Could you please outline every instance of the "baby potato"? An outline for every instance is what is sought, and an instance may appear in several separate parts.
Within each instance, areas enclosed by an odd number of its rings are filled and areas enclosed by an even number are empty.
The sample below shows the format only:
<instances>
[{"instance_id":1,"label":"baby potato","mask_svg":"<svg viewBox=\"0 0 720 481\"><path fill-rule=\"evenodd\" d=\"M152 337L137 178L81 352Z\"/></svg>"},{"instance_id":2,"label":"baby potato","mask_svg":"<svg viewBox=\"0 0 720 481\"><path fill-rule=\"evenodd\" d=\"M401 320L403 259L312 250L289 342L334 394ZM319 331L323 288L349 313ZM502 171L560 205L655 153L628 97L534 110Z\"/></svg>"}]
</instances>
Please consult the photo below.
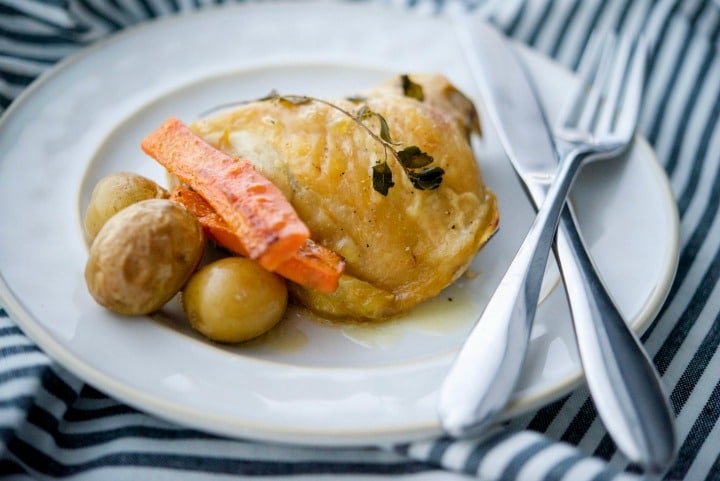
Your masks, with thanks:
<instances>
[{"instance_id":1,"label":"baby potato","mask_svg":"<svg viewBox=\"0 0 720 481\"><path fill-rule=\"evenodd\" d=\"M203 255L205 242L203 231L198 219L179 204L167 199L151 199L135 203L117 213L106 222L91 245L85 271L85 279L90 293L99 304L115 312L128 315L141 315L155 311L165 304L181 289L195 269Z\"/></svg>"},{"instance_id":2,"label":"baby potato","mask_svg":"<svg viewBox=\"0 0 720 481\"><path fill-rule=\"evenodd\" d=\"M250 259L239 257L227 257L207 265L194 274L185 286L182 297L183 305L192 327L211 340L228 343L235 343L250 340L270 330L283 316L287 306L288 295L285 283L280 277L266 270Z\"/></svg>"},{"instance_id":3,"label":"baby potato","mask_svg":"<svg viewBox=\"0 0 720 481\"><path fill-rule=\"evenodd\" d=\"M89 241L92 242L108 219L124 208L142 200L157 198L169 198L169 192L155 182L136 173L124 172L117 172L104 177L97 183L92 192L90 202L86 211L84 222L85 232Z\"/></svg>"}]
</instances>

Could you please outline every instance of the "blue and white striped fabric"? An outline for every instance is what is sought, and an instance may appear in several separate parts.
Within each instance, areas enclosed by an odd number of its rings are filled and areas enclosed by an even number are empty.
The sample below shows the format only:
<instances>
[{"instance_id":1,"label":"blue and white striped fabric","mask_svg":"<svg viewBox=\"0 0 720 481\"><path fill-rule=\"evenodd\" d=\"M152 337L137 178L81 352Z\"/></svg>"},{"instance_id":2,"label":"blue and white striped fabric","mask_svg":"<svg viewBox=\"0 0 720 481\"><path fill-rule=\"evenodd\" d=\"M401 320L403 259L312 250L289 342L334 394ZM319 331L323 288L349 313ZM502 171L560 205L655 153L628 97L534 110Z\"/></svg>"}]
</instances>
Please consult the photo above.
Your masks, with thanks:
<instances>
[{"instance_id":1,"label":"blue and white striped fabric","mask_svg":"<svg viewBox=\"0 0 720 481\"><path fill-rule=\"evenodd\" d=\"M616 450L597 417L587 391L583 387L551 405L513 421L484 439L460 441L450 439L371 449L325 449L294 447L220 438L162 421L112 400L64 370L39 350L0 308L0 472L4 479L149 479L210 480L254 478L272 479L435 480L473 479L518 481L643 479ZM595 27L646 33L655 47L641 129L653 145L670 178L681 217L680 269L665 305L642 339L660 372L676 415L680 446L679 459L662 478L670 480L720 480L720 292L720 219L717 214L720 201L720 8L710 0L468 0L463 3L438 0L394 0L395 6L433 11L457 7L476 10L511 36L574 69ZM156 17L203 8L220 0L0 0L0 112L7 108L29 83L60 59L120 29Z\"/></svg>"}]
</instances>

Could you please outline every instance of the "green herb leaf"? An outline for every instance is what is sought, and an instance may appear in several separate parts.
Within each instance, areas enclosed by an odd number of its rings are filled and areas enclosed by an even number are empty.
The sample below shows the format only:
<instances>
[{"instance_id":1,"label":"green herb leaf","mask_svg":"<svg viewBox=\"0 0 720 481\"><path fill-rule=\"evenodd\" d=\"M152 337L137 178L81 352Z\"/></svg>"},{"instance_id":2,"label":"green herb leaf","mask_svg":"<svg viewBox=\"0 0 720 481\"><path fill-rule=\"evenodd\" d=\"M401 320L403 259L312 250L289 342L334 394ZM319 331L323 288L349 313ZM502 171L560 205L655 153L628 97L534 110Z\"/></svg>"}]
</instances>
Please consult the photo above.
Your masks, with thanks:
<instances>
[{"instance_id":1,"label":"green herb leaf","mask_svg":"<svg viewBox=\"0 0 720 481\"><path fill-rule=\"evenodd\" d=\"M354 95L346 97L346 101L347 100L354 103L363 102L367 100L367 97L366 97L359 95Z\"/></svg>"},{"instance_id":2,"label":"green herb leaf","mask_svg":"<svg viewBox=\"0 0 720 481\"><path fill-rule=\"evenodd\" d=\"M390 152L403 169L414 187L421 190L430 190L437 189L443 180L444 170L439 167L426 167L434 161L433 157L421 150L416 146L410 146L398 151L395 147L401 143L392 140L389 126L385 118L378 113L374 112L365 104L360 107L355 114L341 107L326 100L302 95L280 95L274 90L267 96L259 101L275 100L292 104L298 105L314 102L322 103L340 112L353 120L383 147L386 159L374 165L372 175L373 189L384 196L388 195L389 191L395 184L392 178L392 172L387 162L387 154ZM423 101L424 97L421 86L411 81L408 76L403 75L403 89L407 95ZM376 133L364 122L371 118L375 118L379 121L380 132ZM355 102L367 100L360 96L346 99Z\"/></svg>"},{"instance_id":3,"label":"green herb leaf","mask_svg":"<svg viewBox=\"0 0 720 481\"><path fill-rule=\"evenodd\" d=\"M388 196L389 189L395 185L392 179L392 172L386 161L373 166L373 189L384 196Z\"/></svg>"},{"instance_id":4,"label":"green herb leaf","mask_svg":"<svg viewBox=\"0 0 720 481\"><path fill-rule=\"evenodd\" d=\"M413 98L420 101L424 101L424 94L422 86L412 81L407 74L401 75L401 80L403 92L405 96Z\"/></svg>"},{"instance_id":5,"label":"green herb leaf","mask_svg":"<svg viewBox=\"0 0 720 481\"><path fill-rule=\"evenodd\" d=\"M390 132L389 126L385 118L380 114L369 109L366 104L364 105L357 111L356 116L357 120L364 121L370 118L376 118L380 125L380 131L379 136L382 140L388 144L397 145L392 139Z\"/></svg>"},{"instance_id":6,"label":"green herb leaf","mask_svg":"<svg viewBox=\"0 0 720 481\"><path fill-rule=\"evenodd\" d=\"M442 182L445 171L440 167L429 167L418 172L412 171L407 171L408 177L415 188L421 190L433 190L438 188Z\"/></svg>"},{"instance_id":7,"label":"green herb leaf","mask_svg":"<svg viewBox=\"0 0 720 481\"><path fill-rule=\"evenodd\" d=\"M402 165L407 169L415 169L425 167L434 161L433 157L419 149L417 146L410 146L397 152L399 158Z\"/></svg>"},{"instance_id":8,"label":"green herb leaf","mask_svg":"<svg viewBox=\"0 0 720 481\"><path fill-rule=\"evenodd\" d=\"M261 101L276 100L283 102L286 102L294 105L298 105L310 103L313 99L311 97L299 95L280 95L277 91L273 89L269 94L257 100Z\"/></svg>"},{"instance_id":9,"label":"green herb leaf","mask_svg":"<svg viewBox=\"0 0 720 481\"><path fill-rule=\"evenodd\" d=\"M282 101L295 105L300 105L310 103L312 100L312 98L306 96L296 95L284 95L277 98Z\"/></svg>"},{"instance_id":10,"label":"green herb leaf","mask_svg":"<svg viewBox=\"0 0 720 481\"><path fill-rule=\"evenodd\" d=\"M390 134L390 130L387 122L385 118L379 114L375 114L379 120L380 124L380 136L386 143L394 144Z\"/></svg>"},{"instance_id":11,"label":"green herb leaf","mask_svg":"<svg viewBox=\"0 0 720 481\"><path fill-rule=\"evenodd\" d=\"M373 115L373 112L366 106L368 105L362 105L358 110L356 114L356 116L357 120L362 121L367 119Z\"/></svg>"},{"instance_id":12,"label":"green herb leaf","mask_svg":"<svg viewBox=\"0 0 720 481\"><path fill-rule=\"evenodd\" d=\"M280 96L277 90L273 89L265 96L258 99L258 101L265 101L277 99Z\"/></svg>"}]
</instances>

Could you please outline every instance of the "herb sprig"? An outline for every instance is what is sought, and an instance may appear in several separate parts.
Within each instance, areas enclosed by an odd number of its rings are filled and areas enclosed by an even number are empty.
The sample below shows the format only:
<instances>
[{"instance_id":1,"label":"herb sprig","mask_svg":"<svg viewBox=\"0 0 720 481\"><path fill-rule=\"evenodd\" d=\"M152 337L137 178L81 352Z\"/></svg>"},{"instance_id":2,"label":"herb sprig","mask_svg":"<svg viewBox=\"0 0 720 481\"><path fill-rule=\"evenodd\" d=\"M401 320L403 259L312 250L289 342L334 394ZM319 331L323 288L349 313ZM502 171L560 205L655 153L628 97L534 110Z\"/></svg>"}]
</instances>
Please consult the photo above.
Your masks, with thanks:
<instances>
[{"instance_id":1,"label":"herb sprig","mask_svg":"<svg viewBox=\"0 0 720 481\"><path fill-rule=\"evenodd\" d=\"M384 196L388 195L389 191L395 184L388 162L388 152L392 155L404 171L414 188L421 190L433 190L438 188L443 180L444 170L438 166L428 166L434 161L433 157L414 145L399 149L401 143L393 141L388 123L382 115L369 109L364 103L355 114L327 100L304 95L282 95L274 91L259 100L263 101L272 100L289 103L293 105L300 105L317 102L339 111L354 121L366 131L369 135L383 146L385 159L374 164L372 177L373 189ZM404 95L423 101L424 97L421 86L411 81L405 74L401 78ZM374 118L379 124L379 133L375 132L368 126L368 122ZM347 98L351 102L365 102L365 98L356 96Z\"/></svg>"}]
</instances>

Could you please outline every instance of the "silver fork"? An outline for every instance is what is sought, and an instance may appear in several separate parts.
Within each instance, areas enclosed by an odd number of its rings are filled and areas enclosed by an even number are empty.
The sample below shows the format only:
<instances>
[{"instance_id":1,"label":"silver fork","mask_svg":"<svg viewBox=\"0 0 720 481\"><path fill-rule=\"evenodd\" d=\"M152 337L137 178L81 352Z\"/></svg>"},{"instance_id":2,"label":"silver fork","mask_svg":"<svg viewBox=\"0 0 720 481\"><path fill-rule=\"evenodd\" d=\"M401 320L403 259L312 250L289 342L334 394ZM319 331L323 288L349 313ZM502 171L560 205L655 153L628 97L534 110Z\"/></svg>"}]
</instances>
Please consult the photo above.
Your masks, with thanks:
<instances>
[{"instance_id":1,"label":"silver fork","mask_svg":"<svg viewBox=\"0 0 720 481\"><path fill-rule=\"evenodd\" d=\"M604 287L576 229L573 210L569 206L563 212L556 240L557 255L569 299L585 296L587 303L571 303L573 321L579 353L588 387L601 420L621 451L631 460L639 464L649 473L660 473L667 469L676 455L676 438L671 410L657 371L637 338L626 323ZM643 84L630 73L630 80L621 85L619 77L608 79L605 93L589 86L605 72L612 68L610 52L617 51L614 60L617 65L626 65L634 57L638 63L644 62L647 48L644 39L639 39L634 50L629 39L608 36L601 48L588 48L593 54L585 56L579 70L581 81L571 103L567 104L558 118L556 132L556 146L562 154L569 155L578 150L584 152L601 137L608 142L617 142L620 146L635 127L639 103L619 105L623 87L628 89L624 97L641 98ZM598 115L602 101L629 110L617 119L614 110L605 109ZM587 100L579 102L583 93Z\"/></svg>"},{"instance_id":2,"label":"silver fork","mask_svg":"<svg viewBox=\"0 0 720 481\"><path fill-rule=\"evenodd\" d=\"M590 81L592 88L576 93L574 105L566 115L560 133L563 139L562 159L537 216L518 252L450 370L440 393L440 406L452 406L456 409L441 409L445 428L452 434L466 434L483 429L506 405L512 394L523 363L546 263L567 194L578 171L585 162L616 157L628 147L633 138L642 96L646 58L644 43L642 39L633 51L628 43L616 52L613 45L604 49L604 54L595 60ZM468 384L466 366L477 370L478 362L482 363L483 374ZM460 408L450 397L456 388L464 390L467 397ZM613 349L607 336L595 338L606 349ZM621 396L622 402L636 402Z\"/></svg>"}]
</instances>

